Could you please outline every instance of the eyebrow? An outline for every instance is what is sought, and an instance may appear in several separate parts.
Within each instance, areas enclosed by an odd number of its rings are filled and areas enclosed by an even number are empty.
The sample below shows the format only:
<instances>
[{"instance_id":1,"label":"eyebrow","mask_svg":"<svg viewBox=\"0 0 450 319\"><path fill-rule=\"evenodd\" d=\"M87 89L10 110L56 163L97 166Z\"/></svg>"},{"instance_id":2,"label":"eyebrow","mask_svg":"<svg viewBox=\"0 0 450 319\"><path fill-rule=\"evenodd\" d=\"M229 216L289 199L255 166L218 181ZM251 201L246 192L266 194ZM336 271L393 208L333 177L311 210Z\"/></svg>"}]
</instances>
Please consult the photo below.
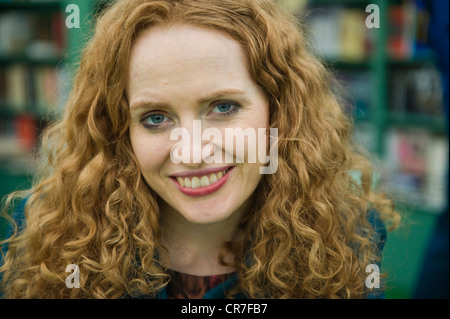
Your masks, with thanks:
<instances>
[{"instance_id":1,"label":"eyebrow","mask_svg":"<svg viewBox=\"0 0 450 319\"><path fill-rule=\"evenodd\" d=\"M225 96L235 95L239 95L243 96L247 94L240 89L229 88L225 89L219 90L200 98L197 102L199 104L203 104L213 100L219 99ZM163 103L149 100L143 100L135 103L130 107L130 111L132 111L140 108L149 107L153 107L166 108L169 106L167 103Z\"/></svg>"}]
</instances>

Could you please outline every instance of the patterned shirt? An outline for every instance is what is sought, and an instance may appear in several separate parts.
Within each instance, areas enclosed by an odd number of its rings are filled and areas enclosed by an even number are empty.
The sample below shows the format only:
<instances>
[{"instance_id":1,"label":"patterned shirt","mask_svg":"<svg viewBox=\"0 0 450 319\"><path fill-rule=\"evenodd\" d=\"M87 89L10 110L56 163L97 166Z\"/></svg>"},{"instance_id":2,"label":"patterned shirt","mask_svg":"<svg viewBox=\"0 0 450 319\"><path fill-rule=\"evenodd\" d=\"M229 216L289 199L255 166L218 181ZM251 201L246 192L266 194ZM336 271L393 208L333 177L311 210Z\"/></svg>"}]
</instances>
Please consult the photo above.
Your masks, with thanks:
<instances>
[{"instance_id":1,"label":"patterned shirt","mask_svg":"<svg viewBox=\"0 0 450 319\"><path fill-rule=\"evenodd\" d=\"M206 276L199 276L188 274L183 273L172 270L168 271L171 276L171 280L166 288L167 295L169 299L201 299L207 291L209 291L213 288L224 282L234 274L234 273Z\"/></svg>"}]
</instances>

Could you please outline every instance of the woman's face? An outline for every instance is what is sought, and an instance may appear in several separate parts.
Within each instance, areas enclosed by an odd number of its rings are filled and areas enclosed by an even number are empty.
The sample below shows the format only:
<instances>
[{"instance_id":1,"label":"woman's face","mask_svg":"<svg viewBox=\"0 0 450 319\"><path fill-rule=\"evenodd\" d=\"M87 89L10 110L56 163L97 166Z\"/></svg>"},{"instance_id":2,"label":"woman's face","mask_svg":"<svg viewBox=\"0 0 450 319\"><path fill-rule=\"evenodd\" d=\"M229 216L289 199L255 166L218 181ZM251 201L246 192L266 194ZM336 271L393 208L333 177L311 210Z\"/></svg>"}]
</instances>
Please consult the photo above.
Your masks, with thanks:
<instances>
[{"instance_id":1,"label":"woman's face","mask_svg":"<svg viewBox=\"0 0 450 319\"><path fill-rule=\"evenodd\" d=\"M258 138L258 128L268 128L268 99L249 74L245 55L239 43L225 34L217 31L185 25L175 25L167 27L153 27L143 32L136 40L131 51L127 90L127 96L131 111L130 139L143 176L150 187L163 199L165 203L192 223L205 224L224 221L245 205L261 180L258 161L249 161L249 154L258 147L249 134L242 142L244 149L238 149L238 137L230 136L230 130L239 136L239 129L255 132ZM214 136L200 136L206 129L213 129ZM177 130L186 133L182 136L174 134ZM180 162L180 154L185 154Z\"/></svg>"}]
</instances>

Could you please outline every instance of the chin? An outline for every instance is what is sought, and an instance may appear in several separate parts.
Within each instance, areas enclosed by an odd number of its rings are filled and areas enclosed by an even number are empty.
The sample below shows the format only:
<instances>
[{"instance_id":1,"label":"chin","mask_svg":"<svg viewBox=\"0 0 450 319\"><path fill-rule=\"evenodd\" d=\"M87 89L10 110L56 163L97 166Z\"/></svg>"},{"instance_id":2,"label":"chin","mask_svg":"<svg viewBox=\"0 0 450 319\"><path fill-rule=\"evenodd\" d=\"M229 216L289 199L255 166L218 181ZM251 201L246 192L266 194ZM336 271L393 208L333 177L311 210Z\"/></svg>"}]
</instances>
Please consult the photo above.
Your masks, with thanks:
<instances>
[{"instance_id":1,"label":"chin","mask_svg":"<svg viewBox=\"0 0 450 319\"><path fill-rule=\"evenodd\" d=\"M227 208L222 202L220 205L206 205L202 203L197 203L188 207L178 207L177 211L186 219L190 222L196 224L211 224L223 221L231 217L238 208L234 209L230 207L231 208Z\"/></svg>"}]
</instances>

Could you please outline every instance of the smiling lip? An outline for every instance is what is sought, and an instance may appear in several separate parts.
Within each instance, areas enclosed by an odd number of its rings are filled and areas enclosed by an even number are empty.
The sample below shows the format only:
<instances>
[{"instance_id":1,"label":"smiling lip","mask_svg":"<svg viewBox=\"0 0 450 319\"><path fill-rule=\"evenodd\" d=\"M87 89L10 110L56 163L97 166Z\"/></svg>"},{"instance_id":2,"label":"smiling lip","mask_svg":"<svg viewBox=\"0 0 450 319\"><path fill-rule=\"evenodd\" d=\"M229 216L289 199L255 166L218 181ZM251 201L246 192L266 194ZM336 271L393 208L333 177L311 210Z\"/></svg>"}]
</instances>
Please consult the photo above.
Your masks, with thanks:
<instances>
[{"instance_id":1,"label":"smiling lip","mask_svg":"<svg viewBox=\"0 0 450 319\"><path fill-rule=\"evenodd\" d=\"M229 177L230 173L235 166L228 166L230 167L214 168L193 172L188 172L178 173L170 176L171 179L182 193L189 196L194 197L205 196L214 192L221 188L225 184ZM206 186L202 186L205 180L207 180ZM186 181L188 183L184 185ZM192 187L190 187L192 182Z\"/></svg>"}]
</instances>

